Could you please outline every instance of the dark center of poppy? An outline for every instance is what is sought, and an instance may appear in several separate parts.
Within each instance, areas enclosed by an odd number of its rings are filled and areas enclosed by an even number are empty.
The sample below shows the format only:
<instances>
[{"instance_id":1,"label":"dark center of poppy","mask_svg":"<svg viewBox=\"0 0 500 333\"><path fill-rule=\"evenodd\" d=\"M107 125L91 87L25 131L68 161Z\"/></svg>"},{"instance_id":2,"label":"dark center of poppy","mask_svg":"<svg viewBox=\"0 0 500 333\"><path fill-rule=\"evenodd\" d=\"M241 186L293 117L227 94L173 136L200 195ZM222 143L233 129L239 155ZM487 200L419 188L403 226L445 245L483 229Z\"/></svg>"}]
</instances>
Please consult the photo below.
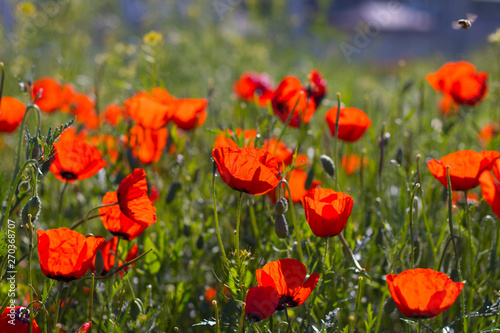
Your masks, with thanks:
<instances>
[{"instance_id":1,"label":"dark center of poppy","mask_svg":"<svg viewBox=\"0 0 500 333\"><path fill-rule=\"evenodd\" d=\"M30 318L30 311L24 307L20 307L15 310L15 319L23 324L29 324Z\"/></svg>"},{"instance_id":2,"label":"dark center of poppy","mask_svg":"<svg viewBox=\"0 0 500 333\"><path fill-rule=\"evenodd\" d=\"M256 313L249 313L248 315L248 319L253 322L258 322L262 320L262 319L261 315L260 315Z\"/></svg>"},{"instance_id":3,"label":"dark center of poppy","mask_svg":"<svg viewBox=\"0 0 500 333\"><path fill-rule=\"evenodd\" d=\"M284 307L285 304L287 308L291 307L295 307L298 306L298 302L294 300L295 299L291 296L286 295L282 295L280 298L278 305L276 309L280 311L285 309L285 305Z\"/></svg>"},{"instance_id":4,"label":"dark center of poppy","mask_svg":"<svg viewBox=\"0 0 500 333\"><path fill-rule=\"evenodd\" d=\"M64 171L60 173L61 177L67 180L73 180L77 179L77 175L69 171Z\"/></svg>"}]
</instances>

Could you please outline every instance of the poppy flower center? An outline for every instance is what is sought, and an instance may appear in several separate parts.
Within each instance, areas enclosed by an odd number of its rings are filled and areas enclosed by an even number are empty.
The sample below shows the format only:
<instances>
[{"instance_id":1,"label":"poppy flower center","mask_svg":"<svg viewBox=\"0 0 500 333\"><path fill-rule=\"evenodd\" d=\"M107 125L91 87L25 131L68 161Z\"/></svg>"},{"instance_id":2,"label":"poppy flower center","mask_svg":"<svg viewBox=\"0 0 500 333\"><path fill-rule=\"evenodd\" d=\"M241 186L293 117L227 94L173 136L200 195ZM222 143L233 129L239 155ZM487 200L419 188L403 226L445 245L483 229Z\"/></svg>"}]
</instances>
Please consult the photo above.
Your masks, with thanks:
<instances>
[{"instance_id":1,"label":"poppy flower center","mask_svg":"<svg viewBox=\"0 0 500 333\"><path fill-rule=\"evenodd\" d=\"M258 322L262 320L262 319L261 315L260 315L256 313L249 313L248 316L247 316L250 321L254 322Z\"/></svg>"},{"instance_id":2,"label":"poppy flower center","mask_svg":"<svg viewBox=\"0 0 500 333\"><path fill-rule=\"evenodd\" d=\"M20 307L15 310L15 319L23 324L29 324L30 318L30 311L24 307Z\"/></svg>"},{"instance_id":3,"label":"poppy flower center","mask_svg":"<svg viewBox=\"0 0 500 333\"><path fill-rule=\"evenodd\" d=\"M67 180L73 180L77 179L77 175L69 171L64 171L60 173L61 177Z\"/></svg>"},{"instance_id":4,"label":"poppy flower center","mask_svg":"<svg viewBox=\"0 0 500 333\"><path fill-rule=\"evenodd\" d=\"M288 307L294 307L298 306L298 302L294 300L294 296L282 295L280 298L278 305L276 309L277 310L283 310L285 309L285 305Z\"/></svg>"}]
</instances>

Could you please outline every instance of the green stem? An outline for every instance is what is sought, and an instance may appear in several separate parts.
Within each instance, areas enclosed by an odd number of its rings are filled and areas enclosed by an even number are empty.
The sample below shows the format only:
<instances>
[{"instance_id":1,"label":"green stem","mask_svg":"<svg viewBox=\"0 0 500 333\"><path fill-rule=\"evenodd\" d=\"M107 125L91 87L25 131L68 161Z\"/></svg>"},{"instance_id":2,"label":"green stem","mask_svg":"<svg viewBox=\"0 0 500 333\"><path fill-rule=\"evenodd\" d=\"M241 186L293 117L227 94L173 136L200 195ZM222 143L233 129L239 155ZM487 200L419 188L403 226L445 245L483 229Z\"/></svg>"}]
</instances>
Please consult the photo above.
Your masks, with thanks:
<instances>
[{"instance_id":1,"label":"green stem","mask_svg":"<svg viewBox=\"0 0 500 333\"><path fill-rule=\"evenodd\" d=\"M364 281L362 276L358 277L358 286L356 302L355 314L354 323L354 330L356 326L356 322L358 317L358 313L361 306L361 300L363 289L363 287Z\"/></svg>"},{"instance_id":2,"label":"green stem","mask_svg":"<svg viewBox=\"0 0 500 333\"><path fill-rule=\"evenodd\" d=\"M59 319L59 312L61 304L61 296L64 283L63 281L58 281L59 284L58 289L56 303L56 311L54 319L55 320L54 327L54 333L59 333L58 330L58 324L57 326Z\"/></svg>"},{"instance_id":3,"label":"green stem","mask_svg":"<svg viewBox=\"0 0 500 333\"><path fill-rule=\"evenodd\" d=\"M18 141L15 166L12 179L13 177L14 179L16 175L19 170L19 166L21 154L21 148L23 140L23 132L25 125L26 120L28 116L30 110L33 109L36 111L35 116L37 125L37 129L36 134L40 133L41 129L41 112L37 105L28 105L26 108L20 128L19 141Z\"/></svg>"},{"instance_id":4,"label":"green stem","mask_svg":"<svg viewBox=\"0 0 500 333\"><path fill-rule=\"evenodd\" d=\"M218 240L222 255L222 260L223 266L224 266L228 259L227 258L221 236L218 217L217 208L216 198L215 185L215 173L217 168L215 162L213 162L212 181L212 186L213 204L214 216L215 224L217 235Z\"/></svg>"},{"instance_id":5,"label":"green stem","mask_svg":"<svg viewBox=\"0 0 500 333\"><path fill-rule=\"evenodd\" d=\"M88 333L90 333L92 328L93 307L93 300L95 284L95 278L94 280L95 275L93 272L91 275L92 278L91 279L90 298L89 307L89 321L91 324L89 328Z\"/></svg>"},{"instance_id":6,"label":"green stem","mask_svg":"<svg viewBox=\"0 0 500 333\"><path fill-rule=\"evenodd\" d=\"M63 199L65 191L68 185L68 184L67 180L64 184L60 194L59 202L58 217L58 225L60 228L61 216L63 204Z\"/></svg>"},{"instance_id":7,"label":"green stem","mask_svg":"<svg viewBox=\"0 0 500 333\"><path fill-rule=\"evenodd\" d=\"M450 237L454 238L453 237L454 235L453 231L452 214L452 190L450 176L449 170L449 166L447 166L447 176L448 196L448 220L450 231ZM458 257L457 248L454 240L453 242L455 256Z\"/></svg>"},{"instance_id":8,"label":"green stem","mask_svg":"<svg viewBox=\"0 0 500 333\"><path fill-rule=\"evenodd\" d=\"M4 63L2 62L0 62L1 73L0 90L0 107L1 105L1 101L3 94L4 85L5 77L5 70Z\"/></svg>"},{"instance_id":9,"label":"green stem","mask_svg":"<svg viewBox=\"0 0 500 333\"><path fill-rule=\"evenodd\" d=\"M377 325L376 325L374 333L378 333L380 328L382 317L385 300L387 296L387 292L384 291L379 307L379 311L377 317Z\"/></svg>"},{"instance_id":10,"label":"green stem","mask_svg":"<svg viewBox=\"0 0 500 333\"><path fill-rule=\"evenodd\" d=\"M337 95L337 116L335 126L334 148L334 167L335 165L333 178L335 185L336 183L338 188L337 175L336 177L338 166L337 162L338 158L337 156L338 142L338 131L339 127L340 111L341 105L340 92L337 92L336 97Z\"/></svg>"},{"instance_id":11,"label":"green stem","mask_svg":"<svg viewBox=\"0 0 500 333\"><path fill-rule=\"evenodd\" d=\"M28 218L29 219L28 226L28 234L29 238L28 251L27 266L28 272L28 283L29 287L30 305L32 301L33 303L33 293L32 282L31 261L31 257L33 246L33 225L31 221L32 216L29 213ZM29 333L32 333L34 314L33 308L31 305L30 314Z\"/></svg>"},{"instance_id":12,"label":"green stem","mask_svg":"<svg viewBox=\"0 0 500 333\"><path fill-rule=\"evenodd\" d=\"M82 224L84 224L84 230L86 230L86 226L87 222L90 218L90 213L98 209L111 206L116 205L119 203L117 202L114 203L111 203L109 204L97 206L88 211L85 218L76 222L72 225L70 227L71 230L73 230L77 227ZM94 215L91 217L95 217L100 215Z\"/></svg>"},{"instance_id":13,"label":"green stem","mask_svg":"<svg viewBox=\"0 0 500 333\"><path fill-rule=\"evenodd\" d=\"M300 261L305 264L304 256L302 248L302 240L300 230L299 230L296 218L294 205L293 202L291 192L288 183L284 179L281 183L285 184L287 192L288 192L289 208L291 215L292 223L294 228L294 232L297 243L297 248L299 256Z\"/></svg>"},{"instance_id":14,"label":"green stem","mask_svg":"<svg viewBox=\"0 0 500 333\"><path fill-rule=\"evenodd\" d=\"M470 217L468 200L467 196L468 192L467 190L464 190L466 209L466 215L465 215L467 227L468 227L469 249L469 266L468 264L469 281L473 282L472 281L473 272L472 271L472 264L474 259L473 250L473 244L472 233Z\"/></svg>"},{"instance_id":15,"label":"green stem","mask_svg":"<svg viewBox=\"0 0 500 333\"><path fill-rule=\"evenodd\" d=\"M215 327L215 331L216 333L220 333L220 329L219 314L218 304L216 300L215 300L211 302L214 305L215 309L215 320L216 322Z\"/></svg>"},{"instance_id":16,"label":"green stem","mask_svg":"<svg viewBox=\"0 0 500 333\"><path fill-rule=\"evenodd\" d=\"M250 202L249 207L250 216L251 226L253 230L254 236L254 237L256 240L258 248L263 249L262 244L258 227L255 213L254 204L253 202Z\"/></svg>"},{"instance_id":17,"label":"green stem","mask_svg":"<svg viewBox=\"0 0 500 333\"><path fill-rule=\"evenodd\" d=\"M414 267L414 248L413 227L413 212L414 200L416 193L421 184L417 183L411 195L410 201L409 214L410 234L411 253L411 257L410 268L413 269Z\"/></svg>"},{"instance_id":18,"label":"green stem","mask_svg":"<svg viewBox=\"0 0 500 333\"><path fill-rule=\"evenodd\" d=\"M433 258L437 258L436 257L437 250L433 240L431 231L428 219L427 218L425 207L425 196L422 185L421 175L420 171L419 160L421 157L421 155L417 153L417 162L416 162L418 182L421 186L420 185L420 190L422 209L422 213L429 243L431 246L433 253ZM436 259L434 259L434 266L436 266Z\"/></svg>"},{"instance_id":19,"label":"green stem","mask_svg":"<svg viewBox=\"0 0 500 333\"><path fill-rule=\"evenodd\" d=\"M355 267L361 272L362 272L366 273L365 269L361 267L359 263L356 259L349 245L345 239L342 233L339 233L338 235L344 247L344 248L348 253Z\"/></svg>"}]
</instances>

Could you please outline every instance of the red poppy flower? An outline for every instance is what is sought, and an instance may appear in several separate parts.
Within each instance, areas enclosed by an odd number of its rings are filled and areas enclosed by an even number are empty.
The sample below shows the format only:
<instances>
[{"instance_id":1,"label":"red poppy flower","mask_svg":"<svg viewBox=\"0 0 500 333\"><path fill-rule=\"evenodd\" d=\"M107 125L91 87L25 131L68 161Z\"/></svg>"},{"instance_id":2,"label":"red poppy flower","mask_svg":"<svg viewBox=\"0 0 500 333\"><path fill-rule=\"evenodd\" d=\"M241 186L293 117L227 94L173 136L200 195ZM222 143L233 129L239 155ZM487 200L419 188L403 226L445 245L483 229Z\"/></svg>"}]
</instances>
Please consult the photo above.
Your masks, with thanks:
<instances>
[{"instance_id":1,"label":"red poppy flower","mask_svg":"<svg viewBox=\"0 0 500 333\"><path fill-rule=\"evenodd\" d=\"M118 237L114 236L107 241L101 244L98 248L101 252L103 260L103 270L101 276L106 275L115 265ZM138 254L138 247L135 243L130 250L126 257L126 262L130 261L136 258ZM95 272L95 260L96 260L95 256L90 267L92 272ZM118 266L123 264L122 260L118 259ZM124 267L123 271L127 271L129 267ZM120 270L120 275L124 275L123 274Z\"/></svg>"},{"instance_id":2,"label":"red poppy flower","mask_svg":"<svg viewBox=\"0 0 500 333\"><path fill-rule=\"evenodd\" d=\"M84 140L63 140L54 144L56 151L55 159L49 168L60 181L74 182L76 180L84 180L96 174L101 169L105 167L106 163L100 151L89 143Z\"/></svg>"},{"instance_id":3,"label":"red poppy flower","mask_svg":"<svg viewBox=\"0 0 500 333\"><path fill-rule=\"evenodd\" d=\"M156 186L152 186L150 190L150 194L148 196L150 200L153 204L157 201L160 196L160 193L157 187Z\"/></svg>"},{"instance_id":4,"label":"red poppy flower","mask_svg":"<svg viewBox=\"0 0 500 333\"><path fill-rule=\"evenodd\" d=\"M234 85L233 89L238 98L252 102L254 102L256 98L259 105L265 107L272 98L273 96L273 92L272 81L269 75L265 73L246 72L242 74L242 75Z\"/></svg>"},{"instance_id":5,"label":"red poppy flower","mask_svg":"<svg viewBox=\"0 0 500 333\"><path fill-rule=\"evenodd\" d=\"M248 290L245 301L245 312L247 317L249 321L256 322L261 321L271 316L275 312L280 300L280 296L278 292L274 286L267 286L263 287L259 286L257 287L250 287Z\"/></svg>"},{"instance_id":6,"label":"red poppy flower","mask_svg":"<svg viewBox=\"0 0 500 333\"><path fill-rule=\"evenodd\" d=\"M330 189L316 188L303 197L302 202L305 212L306 219L313 233L319 237L328 237L338 235L345 227L352 210L353 202L352 198L348 195L341 192L336 192Z\"/></svg>"},{"instance_id":7,"label":"red poppy flower","mask_svg":"<svg viewBox=\"0 0 500 333\"><path fill-rule=\"evenodd\" d=\"M166 89L158 87L157 87L152 90L152 96L159 102L165 105L167 105L175 101L176 100L174 96L169 93Z\"/></svg>"},{"instance_id":8,"label":"red poppy flower","mask_svg":"<svg viewBox=\"0 0 500 333\"><path fill-rule=\"evenodd\" d=\"M398 275L392 274L388 274L386 278L390 293L398 308L406 317L413 318L430 318L436 316L445 311L454 303L464 286L464 282L453 282L446 274L429 269L416 268L404 271Z\"/></svg>"},{"instance_id":9,"label":"red poppy flower","mask_svg":"<svg viewBox=\"0 0 500 333\"><path fill-rule=\"evenodd\" d=\"M217 165L221 177L225 183L233 189L254 195L259 195L267 193L276 187L279 182L279 173L278 164L276 158L266 151L255 148L240 148L236 149L224 147L215 149L212 152L213 158Z\"/></svg>"},{"instance_id":10,"label":"red poppy flower","mask_svg":"<svg viewBox=\"0 0 500 333\"><path fill-rule=\"evenodd\" d=\"M483 172L479 177L479 181L481 185L481 189L482 195L485 200L491 207L494 213L500 218L500 159L497 159L493 168L493 175L488 171Z\"/></svg>"},{"instance_id":11,"label":"red poppy flower","mask_svg":"<svg viewBox=\"0 0 500 333\"><path fill-rule=\"evenodd\" d=\"M309 75L310 86L308 89L309 96L311 96L315 102L316 106L316 107L320 105L321 102L325 96L327 91L326 82L326 81L321 75L319 71L315 69L310 72Z\"/></svg>"},{"instance_id":12,"label":"red poppy flower","mask_svg":"<svg viewBox=\"0 0 500 333\"><path fill-rule=\"evenodd\" d=\"M5 309L0 317L0 333L29 333L30 311L24 307L20 306L16 306L15 308L11 308L7 307ZM34 319L33 319L32 333L43 333Z\"/></svg>"},{"instance_id":13,"label":"red poppy flower","mask_svg":"<svg viewBox=\"0 0 500 333\"><path fill-rule=\"evenodd\" d=\"M120 209L119 205L111 205L113 206L103 207L99 209L99 214L106 230L107 230L114 235L121 237L126 240L130 240L134 239L143 233L145 229L156 221L150 218L150 224L138 222L127 217ZM107 192L103 198L103 205L118 203L117 193L115 192Z\"/></svg>"},{"instance_id":14,"label":"red poppy flower","mask_svg":"<svg viewBox=\"0 0 500 333\"><path fill-rule=\"evenodd\" d=\"M33 82L32 93L33 97L36 97L40 93L40 97L37 99L35 104L43 111L49 113L53 112L60 108L63 102L62 95L62 88L60 84L55 80L51 78L45 77Z\"/></svg>"},{"instance_id":15,"label":"red poppy flower","mask_svg":"<svg viewBox=\"0 0 500 333\"><path fill-rule=\"evenodd\" d=\"M111 135L107 134L94 134L90 139L90 143L94 146L98 148L108 157L111 162L116 162L119 156L118 148L117 148L119 140L115 137Z\"/></svg>"},{"instance_id":16,"label":"red poppy flower","mask_svg":"<svg viewBox=\"0 0 500 333\"><path fill-rule=\"evenodd\" d=\"M131 174L121 181L117 191L117 197L120 209L123 214L130 219L138 223L148 225L148 226L156 222L156 215L155 211L156 209L152 204L147 194L147 187L146 174L144 169L135 169Z\"/></svg>"},{"instance_id":17,"label":"red poppy flower","mask_svg":"<svg viewBox=\"0 0 500 333\"><path fill-rule=\"evenodd\" d=\"M80 93L75 93L71 98L69 102L71 106L71 111L76 117L77 122L83 124L90 129L96 129L99 127L101 120L97 114L95 108L95 103L91 98L84 94Z\"/></svg>"},{"instance_id":18,"label":"red poppy flower","mask_svg":"<svg viewBox=\"0 0 500 333\"><path fill-rule=\"evenodd\" d=\"M164 127L171 118L173 113L173 107L163 104L162 101L155 98L146 92L141 92L128 99L124 103L127 114L133 119L136 124L145 128L158 129Z\"/></svg>"},{"instance_id":19,"label":"red poppy flower","mask_svg":"<svg viewBox=\"0 0 500 333\"><path fill-rule=\"evenodd\" d=\"M355 154L347 154L342 157L342 167L345 171L347 175L350 175L359 170L361 166L361 159L359 155ZM365 156L363 159L363 165L365 168L368 164L368 160Z\"/></svg>"},{"instance_id":20,"label":"red poppy flower","mask_svg":"<svg viewBox=\"0 0 500 333\"><path fill-rule=\"evenodd\" d=\"M75 333L87 333L89 330L91 326L91 322L90 321L85 323L79 328L79 330Z\"/></svg>"},{"instance_id":21,"label":"red poppy flower","mask_svg":"<svg viewBox=\"0 0 500 333\"><path fill-rule=\"evenodd\" d=\"M438 105L442 115L445 117L447 117L454 114L458 114L459 106L453 99L450 95L443 95Z\"/></svg>"},{"instance_id":22,"label":"red poppy flower","mask_svg":"<svg viewBox=\"0 0 500 333\"><path fill-rule=\"evenodd\" d=\"M51 229L46 231L40 230L37 231L38 241L38 250L41 269L43 274L52 279L63 281L71 281L83 277L89 268L98 248L105 240L101 237L97 238L92 236L86 237L75 231L65 228Z\"/></svg>"},{"instance_id":23,"label":"red poppy flower","mask_svg":"<svg viewBox=\"0 0 500 333\"><path fill-rule=\"evenodd\" d=\"M294 153L294 151L287 147L283 141L278 142L278 139L270 139L268 140L264 140L262 148L264 150L275 156L280 166L284 163L288 165L292 162Z\"/></svg>"},{"instance_id":24,"label":"red poppy flower","mask_svg":"<svg viewBox=\"0 0 500 333\"><path fill-rule=\"evenodd\" d=\"M314 273L304 282L307 274L307 270L305 265L295 259L282 259L268 263L261 269L256 269L256 275L259 287L272 287L277 291L280 296L279 303L276 310L283 310L284 306L291 307L295 307L305 302L316 285L320 274Z\"/></svg>"},{"instance_id":25,"label":"red poppy flower","mask_svg":"<svg viewBox=\"0 0 500 333\"><path fill-rule=\"evenodd\" d=\"M317 106L313 98L310 97L297 78L290 76L283 79L274 93L272 100L273 111L283 123L286 123L291 112L294 111L290 121L289 126L294 127L299 127L301 122L308 123L315 111Z\"/></svg>"},{"instance_id":26,"label":"red poppy flower","mask_svg":"<svg viewBox=\"0 0 500 333\"><path fill-rule=\"evenodd\" d=\"M212 301L216 299L217 293L216 289L214 288L209 288L205 290L204 296L204 300L205 302L210 304Z\"/></svg>"},{"instance_id":27,"label":"red poppy flower","mask_svg":"<svg viewBox=\"0 0 500 333\"><path fill-rule=\"evenodd\" d=\"M365 132L370 126L371 122L367 115L361 110L354 108L341 108L340 110L338 138L345 141L352 142L357 141ZM335 136L335 131L337 116L337 107L332 108L326 113L325 118L329 127L332 136Z\"/></svg>"},{"instance_id":28,"label":"red poppy flower","mask_svg":"<svg viewBox=\"0 0 500 333\"><path fill-rule=\"evenodd\" d=\"M487 124L480 130L479 137L482 146L486 146L491 140L499 134L500 134L500 123L498 122L492 122L488 124Z\"/></svg>"},{"instance_id":29,"label":"red poppy flower","mask_svg":"<svg viewBox=\"0 0 500 333\"><path fill-rule=\"evenodd\" d=\"M465 197L464 192L460 191L453 191L452 194L452 206L456 206L455 207L459 204L465 205L465 201L469 205L475 205L479 203L479 195L473 192L468 192L467 195L467 200L465 200Z\"/></svg>"},{"instance_id":30,"label":"red poppy flower","mask_svg":"<svg viewBox=\"0 0 500 333\"><path fill-rule=\"evenodd\" d=\"M205 121L207 116L206 108L209 102L205 99L197 99L187 98L185 99L178 99L173 102L172 105L174 111L172 118L173 122L180 128L184 130L191 130L202 125Z\"/></svg>"},{"instance_id":31,"label":"red poppy flower","mask_svg":"<svg viewBox=\"0 0 500 333\"><path fill-rule=\"evenodd\" d=\"M63 86L62 91L61 99L62 101L60 108L61 112L66 113L67 113L71 112L73 108L72 101L72 100L76 93L72 85L71 84L67 84Z\"/></svg>"},{"instance_id":32,"label":"red poppy flower","mask_svg":"<svg viewBox=\"0 0 500 333\"><path fill-rule=\"evenodd\" d=\"M442 184L447 188L447 166L449 166L450 179L452 188L452 190L468 190L479 185L479 177L482 172L491 169L496 159L500 156L500 152L490 151L484 151L480 153L468 150L460 151L442 157L439 161L434 159L427 163L429 169L432 175Z\"/></svg>"},{"instance_id":33,"label":"red poppy flower","mask_svg":"<svg viewBox=\"0 0 500 333\"><path fill-rule=\"evenodd\" d=\"M225 130L230 136L235 135L239 139L243 134L244 147L254 147L255 142L257 135L257 131L254 129L247 130L243 130L239 128L235 129L236 134L230 129ZM214 149L224 147L239 148L238 144L234 140L230 138L226 137L226 135L219 134L216 138L215 144L214 145Z\"/></svg>"},{"instance_id":34,"label":"red poppy flower","mask_svg":"<svg viewBox=\"0 0 500 333\"><path fill-rule=\"evenodd\" d=\"M9 133L15 131L22 121L26 109L23 103L16 99L12 97L2 97L0 101L0 132L4 132Z\"/></svg>"},{"instance_id":35,"label":"red poppy flower","mask_svg":"<svg viewBox=\"0 0 500 333\"><path fill-rule=\"evenodd\" d=\"M115 126L116 126L123 117L125 113L125 112L124 108L116 104L109 104L104 111L104 118L110 125Z\"/></svg>"},{"instance_id":36,"label":"red poppy flower","mask_svg":"<svg viewBox=\"0 0 500 333\"><path fill-rule=\"evenodd\" d=\"M139 158L140 163L147 164L157 162L161 156L164 148L166 146L168 135L168 131L164 128L156 129L144 128L140 126L135 126L130 129L127 137L123 138L132 150L133 157Z\"/></svg>"},{"instance_id":37,"label":"red poppy flower","mask_svg":"<svg viewBox=\"0 0 500 333\"><path fill-rule=\"evenodd\" d=\"M476 69L473 64L463 61L453 63L447 63L440 68L437 72L426 75L427 80L435 90L449 96L458 104L473 106L482 100L486 96L488 88L486 82L488 75L487 73L483 72L476 73Z\"/></svg>"}]
</instances>

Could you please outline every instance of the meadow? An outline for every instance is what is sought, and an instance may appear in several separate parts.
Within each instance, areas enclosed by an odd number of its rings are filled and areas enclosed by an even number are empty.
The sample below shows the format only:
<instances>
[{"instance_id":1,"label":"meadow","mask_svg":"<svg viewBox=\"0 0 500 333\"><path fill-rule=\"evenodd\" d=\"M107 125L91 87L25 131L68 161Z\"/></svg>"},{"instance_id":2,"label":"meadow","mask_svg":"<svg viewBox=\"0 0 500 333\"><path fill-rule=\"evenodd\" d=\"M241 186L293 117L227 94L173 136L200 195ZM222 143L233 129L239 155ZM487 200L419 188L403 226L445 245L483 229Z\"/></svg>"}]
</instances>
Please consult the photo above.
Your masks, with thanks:
<instances>
[{"instance_id":1,"label":"meadow","mask_svg":"<svg viewBox=\"0 0 500 333\"><path fill-rule=\"evenodd\" d=\"M313 25L314 35L291 42L282 0L273 3L273 20L263 17L250 1L248 16L255 24L243 32L232 29L235 19L230 10L221 18L208 2L193 2L183 17L174 15L165 21L152 9L139 27L122 23L116 2L88 5L83 1L48 1L35 4L21 2L15 6L16 25L9 30L0 25L1 84L0 95L0 199L2 203L0 239L0 332L475 332L499 332L500 217L500 33L483 48L451 59L441 54L422 59L352 62L330 44L331 40L350 40L319 16ZM161 4L152 0L151 9Z\"/></svg>"}]
</instances>

